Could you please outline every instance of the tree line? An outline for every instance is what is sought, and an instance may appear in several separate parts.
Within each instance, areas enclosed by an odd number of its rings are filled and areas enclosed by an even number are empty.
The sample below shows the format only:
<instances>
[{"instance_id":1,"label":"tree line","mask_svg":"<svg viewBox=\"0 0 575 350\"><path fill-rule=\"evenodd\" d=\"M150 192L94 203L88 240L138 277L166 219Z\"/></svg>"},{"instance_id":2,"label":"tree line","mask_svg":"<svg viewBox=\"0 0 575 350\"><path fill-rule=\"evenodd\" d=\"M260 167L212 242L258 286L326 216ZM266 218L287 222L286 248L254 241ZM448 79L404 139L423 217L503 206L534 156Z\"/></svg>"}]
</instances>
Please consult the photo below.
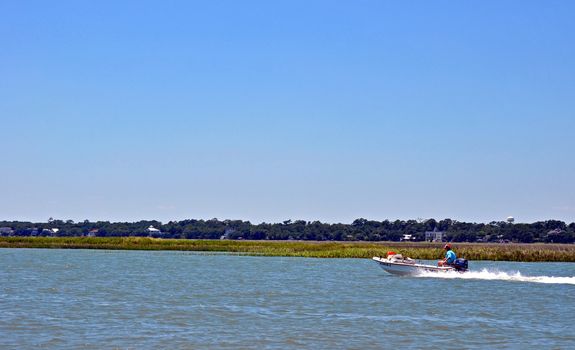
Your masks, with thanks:
<instances>
[{"instance_id":1,"label":"tree line","mask_svg":"<svg viewBox=\"0 0 575 350\"><path fill-rule=\"evenodd\" d=\"M511 242L532 243L536 242L575 243L575 223L567 224L563 221L551 220L528 223L493 222L489 223L467 223L450 219L438 220L394 220L374 221L361 218L350 224L335 223L331 224L317 221L289 220L279 223L267 223L253 224L248 221L236 220L186 220L163 223L155 220L132 222L85 221L62 220L50 218L47 222L41 223L14 221L0 221L0 236L54 236L61 237L74 236L119 237L134 236L185 239L236 239L259 240L304 240L327 241L399 241L410 235L413 241L425 241L425 232L435 231L443 232L443 240L457 242ZM159 231L150 230L151 226Z\"/></svg>"}]
</instances>

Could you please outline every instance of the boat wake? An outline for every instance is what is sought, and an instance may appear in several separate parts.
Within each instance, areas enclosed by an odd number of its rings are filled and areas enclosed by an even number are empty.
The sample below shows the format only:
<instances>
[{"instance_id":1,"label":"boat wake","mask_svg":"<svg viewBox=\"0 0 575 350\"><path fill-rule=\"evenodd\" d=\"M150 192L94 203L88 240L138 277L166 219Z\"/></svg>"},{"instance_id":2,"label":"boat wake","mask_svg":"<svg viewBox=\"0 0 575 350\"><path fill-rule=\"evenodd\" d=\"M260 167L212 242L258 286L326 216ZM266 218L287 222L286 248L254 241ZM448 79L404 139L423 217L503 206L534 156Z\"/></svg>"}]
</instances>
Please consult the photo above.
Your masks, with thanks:
<instances>
[{"instance_id":1,"label":"boat wake","mask_svg":"<svg viewBox=\"0 0 575 350\"><path fill-rule=\"evenodd\" d=\"M508 273L510 272L490 271L487 269L483 269L480 271L469 271L465 273L449 272L440 274L432 272L422 272L416 276L421 277L431 277L435 278L458 279L490 280L512 281L517 282L545 283L548 284L566 284L575 285L575 277L536 276L523 276L520 272Z\"/></svg>"}]
</instances>

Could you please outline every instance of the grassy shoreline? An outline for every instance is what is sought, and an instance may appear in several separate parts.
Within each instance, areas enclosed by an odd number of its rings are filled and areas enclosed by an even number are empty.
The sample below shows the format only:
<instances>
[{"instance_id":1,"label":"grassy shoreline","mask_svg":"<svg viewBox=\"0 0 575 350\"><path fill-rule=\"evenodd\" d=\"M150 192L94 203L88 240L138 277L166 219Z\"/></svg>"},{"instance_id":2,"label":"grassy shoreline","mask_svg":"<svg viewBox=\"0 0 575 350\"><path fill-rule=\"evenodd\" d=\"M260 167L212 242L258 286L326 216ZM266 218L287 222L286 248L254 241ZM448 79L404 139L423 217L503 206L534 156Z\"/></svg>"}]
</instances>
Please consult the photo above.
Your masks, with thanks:
<instances>
[{"instance_id":1,"label":"grassy shoreline","mask_svg":"<svg viewBox=\"0 0 575 350\"><path fill-rule=\"evenodd\" d=\"M48 248L81 249L138 250L164 250L237 253L252 255L298 257L329 258L370 258L374 256L384 256L386 252L391 250L416 259L438 259L443 255L441 243L416 242L333 242L301 241L249 241L160 239L137 237L55 237L0 237L0 248ZM471 260L515 261L530 262L575 262L575 244L498 244L476 243L453 243L457 254Z\"/></svg>"}]
</instances>

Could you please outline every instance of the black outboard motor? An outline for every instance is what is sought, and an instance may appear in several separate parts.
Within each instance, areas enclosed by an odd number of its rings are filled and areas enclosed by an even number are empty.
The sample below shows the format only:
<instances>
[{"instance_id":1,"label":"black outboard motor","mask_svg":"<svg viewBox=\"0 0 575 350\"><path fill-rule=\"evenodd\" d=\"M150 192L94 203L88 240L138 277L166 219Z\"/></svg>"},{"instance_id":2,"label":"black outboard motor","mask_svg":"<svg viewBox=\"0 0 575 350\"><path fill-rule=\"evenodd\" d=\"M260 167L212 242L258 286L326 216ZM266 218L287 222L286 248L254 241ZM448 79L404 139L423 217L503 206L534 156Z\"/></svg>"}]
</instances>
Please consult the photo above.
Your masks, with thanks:
<instances>
[{"instance_id":1,"label":"black outboard motor","mask_svg":"<svg viewBox=\"0 0 575 350\"><path fill-rule=\"evenodd\" d=\"M461 272L469 270L468 269L468 259L458 258L454 261L453 266L457 271L461 271Z\"/></svg>"}]
</instances>

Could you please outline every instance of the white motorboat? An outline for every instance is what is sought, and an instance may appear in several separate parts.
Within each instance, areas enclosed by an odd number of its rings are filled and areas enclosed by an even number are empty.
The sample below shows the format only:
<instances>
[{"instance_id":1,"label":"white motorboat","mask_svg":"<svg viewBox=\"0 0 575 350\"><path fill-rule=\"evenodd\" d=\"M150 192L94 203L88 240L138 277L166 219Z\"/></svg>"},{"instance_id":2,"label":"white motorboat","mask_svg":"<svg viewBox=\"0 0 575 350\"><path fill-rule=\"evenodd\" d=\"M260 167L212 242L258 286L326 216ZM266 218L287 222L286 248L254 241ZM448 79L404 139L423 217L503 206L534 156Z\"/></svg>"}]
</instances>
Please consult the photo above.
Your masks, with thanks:
<instances>
[{"instance_id":1,"label":"white motorboat","mask_svg":"<svg viewBox=\"0 0 575 350\"><path fill-rule=\"evenodd\" d=\"M461 261L461 266L437 266L421 264L410 258L404 257L400 254L389 252L386 258L378 257L371 258L378 263L380 267L390 274L401 275L416 275L425 272L443 273L451 271L459 272L463 272L467 271L467 260L463 259L457 259Z\"/></svg>"}]
</instances>

